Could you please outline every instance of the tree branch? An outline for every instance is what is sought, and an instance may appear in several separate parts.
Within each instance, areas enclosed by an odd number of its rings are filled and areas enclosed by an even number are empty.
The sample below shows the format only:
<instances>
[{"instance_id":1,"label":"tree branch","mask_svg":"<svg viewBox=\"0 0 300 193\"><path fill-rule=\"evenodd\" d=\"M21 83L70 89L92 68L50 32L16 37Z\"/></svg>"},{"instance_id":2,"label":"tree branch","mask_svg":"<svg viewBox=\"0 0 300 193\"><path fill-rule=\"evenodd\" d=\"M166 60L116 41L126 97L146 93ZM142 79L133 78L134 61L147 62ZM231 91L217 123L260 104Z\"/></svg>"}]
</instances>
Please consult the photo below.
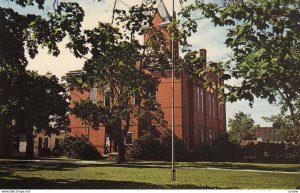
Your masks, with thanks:
<instances>
[{"instance_id":1,"label":"tree branch","mask_svg":"<svg viewBox=\"0 0 300 193\"><path fill-rule=\"evenodd\" d=\"M118 0L115 0L114 3L113 11L112 15L112 19L111 24L112 25L115 18L115 14L116 4Z\"/></svg>"}]
</instances>

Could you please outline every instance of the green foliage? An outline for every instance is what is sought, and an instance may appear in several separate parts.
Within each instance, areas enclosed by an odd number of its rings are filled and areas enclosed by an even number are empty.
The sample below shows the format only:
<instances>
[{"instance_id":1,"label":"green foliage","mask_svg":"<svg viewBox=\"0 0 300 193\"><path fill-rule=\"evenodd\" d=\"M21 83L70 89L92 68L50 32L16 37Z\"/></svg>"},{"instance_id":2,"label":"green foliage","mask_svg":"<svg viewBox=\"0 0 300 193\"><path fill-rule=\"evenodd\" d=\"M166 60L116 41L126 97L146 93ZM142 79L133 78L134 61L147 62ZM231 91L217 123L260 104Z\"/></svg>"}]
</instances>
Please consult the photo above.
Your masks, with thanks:
<instances>
[{"instance_id":1,"label":"green foliage","mask_svg":"<svg viewBox=\"0 0 300 193\"><path fill-rule=\"evenodd\" d=\"M85 159L83 160L90 159L97 159L101 158L101 156L97 149L89 142L88 138L82 135L82 136L79 137L75 136L65 136L64 138L60 143L60 145L63 151L63 154L70 158L81 159Z\"/></svg>"},{"instance_id":2,"label":"green foliage","mask_svg":"<svg viewBox=\"0 0 300 193\"><path fill-rule=\"evenodd\" d=\"M246 159L259 160L264 160L283 161L300 161L300 147L299 145L280 143L282 144L268 143L263 143L259 142L258 144L250 144L243 147L242 150L243 157Z\"/></svg>"},{"instance_id":3,"label":"green foliage","mask_svg":"<svg viewBox=\"0 0 300 193\"><path fill-rule=\"evenodd\" d=\"M142 160L159 160L161 159L160 155L161 147L160 141L150 133L148 132L144 132L142 136L140 136L134 143L131 152L131 157Z\"/></svg>"},{"instance_id":4,"label":"green foliage","mask_svg":"<svg viewBox=\"0 0 300 193\"><path fill-rule=\"evenodd\" d=\"M144 132L144 134L136 140L132 148L131 155L134 159L147 160L158 160L171 161L172 151L172 139L171 132L167 131L162 134L161 134L159 138L156 137L152 134L148 132ZM175 137L175 160L177 161L181 161L188 160L188 157L189 153L185 147L184 146L181 140L176 136Z\"/></svg>"},{"instance_id":5,"label":"green foliage","mask_svg":"<svg viewBox=\"0 0 300 193\"><path fill-rule=\"evenodd\" d=\"M209 145L202 144L195 149L190 153L191 155L191 160L194 161L234 161L241 160L242 157L240 145L230 142L228 138L228 135L221 135L214 141Z\"/></svg>"},{"instance_id":6,"label":"green foliage","mask_svg":"<svg viewBox=\"0 0 300 193\"><path fill-rule=\"evenodd\" d=\"M228 133L229 137L229 141L235 143L239 144L243 139L254 139L255 136L254 131L254 121L249 114L245 114L241 111L235 114L233 119L229 119L228 127L230 128L229 132Z\"/></svg>"},{"instance_id":7,"label":"green foliage","mask_svg":"<svg viewBox=\"0 0 300 193\"><path fill-rule=\"evenodd\" d=\"M84 122L96 129L102 124L105 126L107 132L116 136L117 143L119 154L118 162L125 162L125 153L124 138L129 128L131 119L144 117L147 113L147 117L160 125L165 126L164 117L159 105L151 93L155 93L158 85L158 80L143 70L142 65L137 66L136 62L144 59L144 55L142 51L142 46L136 41L129 42L121 39L123 39L118 29L113 27L109 24L99 23L98 27L91 30L86 30L83 38L85 41L82 47L90 47L91 59L87 59L83 68L86 73L75 77L70 76L66 77L68 83L71 91L75 89L82 91L86 91L96 86L99 95L106 96L109 101L109 105L103 105L104 99L99 100L95 103L83 100L76 102L72 112ZM83 55L82 50L76 50ZM135 103L131 103L133 98L135 98Z\"/></svg>"},{"instance_id":8,"label":"green foliage","mask_svg":"<svg viewBox=\"0 0 300 193\"><path fill-rule=\"evenodd\" d=\"M288 108L286 104L283 102L280 103L282 107L281 109L281 113L277 115L274 115L270 117L263 117L267 122L271 122L273 125L274 129L279 129L281 134L287 142L294 142L295 144L299 144L300 142L300 127L295 126L295 122L299 124L300 122L300 98L298 97L293 103L294 108L294 112L293 115L286 115L286 112Z\"/></svg>"},{"instance_id":9,"label":"green foliage","mask_svg":"<svg viewBox=\"0 0 300 193\"><path fill-rule=\"evenodd\" d=\"M196 0L184 7L180 13L186 20L183 26L187 33L195 32L197 28L197 23L192 17L192 13L201 11L204 18L211 19L212 23L218 26L228 26L227 38L225 43L233 52L230 62L220 67L226 70L229 66L229 71L233 77L242 80L241 85L227 85L228 92L223 95L231 102L241 99L249 100L251 105L256 97L266 98L271 104L280 99L283 105L287 107L290 112L294 127L299 130L299 124L294 116L295 106L294 102L300 94L300 63L299 52L300 28L299 20L300 16L298 0L280 1L252 0L246 1L236 0L228 1L225 6L212 3L205 3L201 0Z\"/></svg>"},{"instance_id":10,"label":"green foliage","mask_svg":"<svg viewBox=\"0 0 300 193\"><path fill-rule=\"evenodd\" d=\"M159 139L162 149L160 152L161 153L161 157L162 159L167 161L171 161L172 155L172 135L170 130L166 130L162 135L160 135ZM175 160L178 161L183 161L188 160L189 153L185 147L181 139L179 139L175 134L174 138L175 152Z\"/></svg>"}]
</instances>

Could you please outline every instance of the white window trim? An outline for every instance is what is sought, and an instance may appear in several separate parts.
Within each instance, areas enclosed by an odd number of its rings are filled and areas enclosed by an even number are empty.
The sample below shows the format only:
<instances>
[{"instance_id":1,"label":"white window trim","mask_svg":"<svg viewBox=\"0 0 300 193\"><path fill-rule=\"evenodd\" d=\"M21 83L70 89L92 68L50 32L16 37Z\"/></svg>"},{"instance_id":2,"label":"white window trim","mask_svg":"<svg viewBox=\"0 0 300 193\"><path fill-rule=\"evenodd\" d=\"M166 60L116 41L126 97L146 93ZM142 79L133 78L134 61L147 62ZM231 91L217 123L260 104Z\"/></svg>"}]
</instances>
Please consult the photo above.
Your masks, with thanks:
<instances>
[{"instance_id":1,"label":"white window trim","mask_svg":"<svg viewBox=\"0 0 300 193\"><path fill-rule=\"evenodd\" d=\"M93 102L91 103L96 103L97 97L97 89L98 88L94 87L90 89L90 96L89 96L91 101Z\"/></svg>"},{"instance_id":2,"label":"white window trim","mask_svg":"<svg viewBox=\"0 0 300 193\"><path fill-rule=\"evenodd\" d=\"M211 116L216 117L215 106L215 98L213 92L212 95L212 113L213 115Z\"/></svg>"},{"instance_id":3,"label":"white window trim","mask_svg":"<svg viewBox=\"0 0 300 193\"><path fill-rule=\"evenodd\" d=\"M129 134L132 134L132 140L131 144L126 143L126 136L124 138L124 144L127 145L133 145L134 141L134 133L132 132L127 132L126 135Z\"/></svg>"},{"instance_id":4,"label":"white window trim","mask_svg":"<svg viewBox=\"0 0 300 193\"><path fill-rule=\"evenodd\" d=\"M201 111L203 114L204 108L204 91L202 87L200 91L201 99Z\"/></svg>"},{"instance_id":5,"label":"white window trim","mask_svg":"<svg viewBox=\"0 0 300 193\"><path fill-rule=\"evenodd\" d=\"M197 111L200 111L200 89L201 88L197 87Z\"/></svg>"},{"instance_id":6,"label":"white window trim","mask_svg":"<svg viewBox=\"0 0 300 193\"><path fill-rule=\"evenodd\" d=\"M208 97L209 109L208 107L209 111L209 113L208 113L210 117L211 115L211 94L209 92Z\"/></svg>"}]
</instances>

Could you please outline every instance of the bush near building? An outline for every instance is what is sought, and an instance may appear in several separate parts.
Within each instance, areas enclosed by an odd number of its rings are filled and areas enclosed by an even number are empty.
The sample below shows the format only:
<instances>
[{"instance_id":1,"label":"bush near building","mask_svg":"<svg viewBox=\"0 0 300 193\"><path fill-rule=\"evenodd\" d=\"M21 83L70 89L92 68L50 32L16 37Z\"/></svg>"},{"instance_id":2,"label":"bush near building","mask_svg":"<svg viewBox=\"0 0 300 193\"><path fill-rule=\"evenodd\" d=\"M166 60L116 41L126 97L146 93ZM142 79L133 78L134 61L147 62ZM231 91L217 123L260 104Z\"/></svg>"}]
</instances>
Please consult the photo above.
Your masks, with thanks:
<instances>
[{"instance_id":1,"label":"bush near building","mask_svg":"<svg viewBox=\"0 0 300 193\"><path fill-rule=\"evenodd\" d=\"M131 156L133 159L144 160L170 161L171 161L172 155L172 139L171 132L169 131L164 132L160 137L156 137L152 134L149 132L145 131L143 135L136 140L133 145L131 151ZM188 157L189 153L187 149L184 146L183 142L176 136L175 139L175 160L178 161L188 161Z\"/></svg>"},{"instance_id":2,"label":"bush near building","mask_svg":"<svg viewBox=\"0 0 300 193\"><path fill-rule=\"evenodd\" d=\"M300 145L291 144L285 143L279 143L281 144L275 143L266 143L260 142L256 144L249 144L245 146L242 148L242 152L243 158L248 159L256 160L283 161L295 161L299 162L300 160Z\"/></svg>"},{"instance_id":3,"label":"bush near building","mask_svg":"<svg viewBox=\"0 0 300 193\"><path fill-rule=\"evenodd\" d=\"M223 135L218 138L212 143L207 145L203 144L191 150L184 147L182 141L175 137L175 160L178 161L251 161L274 162L300 162L300 146L293 144L283 144L264 143L260 142L257 144L249 144L245 146L240 146L239 144L233 143L228 140L228 135ZM171 160L171 134L168 132L158 137L156 137L149 132L145 132L144 135L137 139L132 147L131 153L131 157L135 159L144 160L169 161Z\"/></svg>"},{"instance_id":4,"label":"bush near building","mask_svg":"<svg viewBox=\"0 0 300 193\"><path fill-rule=\"evenodd\" d=\"M60 143L61 149L62 147L63 153L64 155L70 158L81 159L98 159L102 157L96 148L96 147L91 144L88 139L88 138L82 135L80 137L67 135L64 138Z\"/></svg>"}]
</instances>

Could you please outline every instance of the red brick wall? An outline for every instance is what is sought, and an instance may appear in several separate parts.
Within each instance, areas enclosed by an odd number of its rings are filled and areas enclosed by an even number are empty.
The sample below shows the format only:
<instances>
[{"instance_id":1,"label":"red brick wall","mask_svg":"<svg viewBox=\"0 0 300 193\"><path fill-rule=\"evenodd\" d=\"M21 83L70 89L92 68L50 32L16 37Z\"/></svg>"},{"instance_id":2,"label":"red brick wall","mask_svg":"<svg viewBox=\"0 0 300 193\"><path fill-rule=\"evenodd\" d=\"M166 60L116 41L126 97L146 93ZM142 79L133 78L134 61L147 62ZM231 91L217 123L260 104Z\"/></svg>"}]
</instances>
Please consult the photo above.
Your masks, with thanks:
<instances>
[{"instance_id":1,"label":"red brick wall","mask_svg":"<svg viewBox=\"0 0 300 193\"><path fill-rule=\"evenodd\" d=\"M156 77L160 77L160 81L161 81L158 87L157 97L157 101L161 104L161 108L163 111L165 115L165 119L168 123L168 128L171 129L172 125L172 82L171 71L170 70L166 71L166 77L162 77L159 72L152 74ZM183 138L182 123L182 97L181 86L182 82L181 78L175 78L174 87L174 93L175 97L174 98L174 118L175 116L174 122L174 126L175 134L181 139Z\"/></svg>"}]
</instances>

